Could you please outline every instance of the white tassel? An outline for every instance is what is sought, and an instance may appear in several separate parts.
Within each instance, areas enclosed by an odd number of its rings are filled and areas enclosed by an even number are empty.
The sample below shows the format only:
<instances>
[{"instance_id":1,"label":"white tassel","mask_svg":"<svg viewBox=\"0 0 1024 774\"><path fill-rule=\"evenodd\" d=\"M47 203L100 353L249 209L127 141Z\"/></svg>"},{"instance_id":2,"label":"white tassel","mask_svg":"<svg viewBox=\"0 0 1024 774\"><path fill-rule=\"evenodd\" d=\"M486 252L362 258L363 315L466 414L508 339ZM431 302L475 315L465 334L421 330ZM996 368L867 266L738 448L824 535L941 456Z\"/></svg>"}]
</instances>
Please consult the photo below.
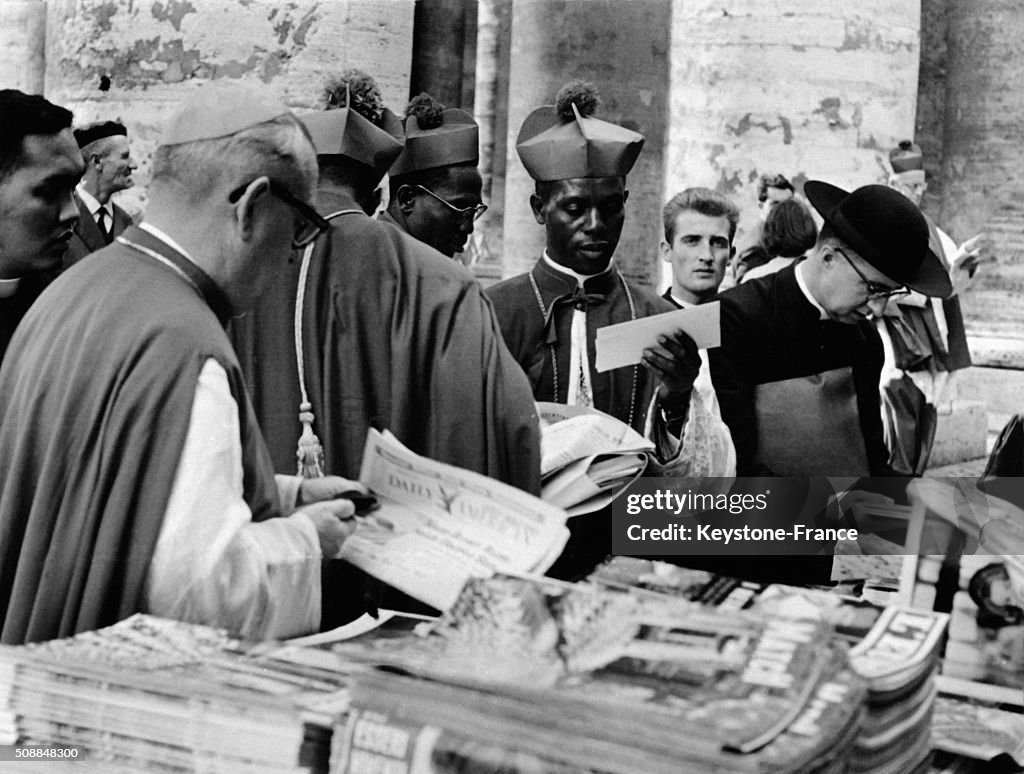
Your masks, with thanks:
<instances>
[{"instance_id":1,"label":"white tassel","mask_svg":"<svg viewBox=\"0 0 1024 774\"><path fill-rule=\"evenodd\" d=\"M300 406L299 419L302 425L302 431L298 444L297 453L298 475L307 479L324 477L324 455L322 446L312 427L314 417L311 404L304 401Z\"/></svg>"}]
</instances>

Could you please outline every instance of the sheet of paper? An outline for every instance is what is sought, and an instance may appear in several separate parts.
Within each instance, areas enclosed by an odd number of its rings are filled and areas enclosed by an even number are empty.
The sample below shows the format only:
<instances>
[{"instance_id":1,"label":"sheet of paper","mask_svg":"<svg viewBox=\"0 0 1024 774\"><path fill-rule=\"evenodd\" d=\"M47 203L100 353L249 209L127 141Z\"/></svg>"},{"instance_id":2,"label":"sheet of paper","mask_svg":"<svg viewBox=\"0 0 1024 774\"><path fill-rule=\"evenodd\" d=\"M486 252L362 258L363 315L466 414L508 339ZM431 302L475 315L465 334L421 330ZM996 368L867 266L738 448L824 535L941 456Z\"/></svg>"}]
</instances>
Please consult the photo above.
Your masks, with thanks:
<instances>
[{"instance_id":1,"label":"sheet of paper","mask_svg":"<svg viewBox=\"0 0 1024 774\"><path fill-rule=\"evenodd\" d=\"M720 305L717 301L706 304L599 328L596 335L596 356L595 369L600 372L639 363L644 349L656 346L660 335L673 333L680 328L693 339L700 350L720 346Z\"/></svg>"}]
</instances>

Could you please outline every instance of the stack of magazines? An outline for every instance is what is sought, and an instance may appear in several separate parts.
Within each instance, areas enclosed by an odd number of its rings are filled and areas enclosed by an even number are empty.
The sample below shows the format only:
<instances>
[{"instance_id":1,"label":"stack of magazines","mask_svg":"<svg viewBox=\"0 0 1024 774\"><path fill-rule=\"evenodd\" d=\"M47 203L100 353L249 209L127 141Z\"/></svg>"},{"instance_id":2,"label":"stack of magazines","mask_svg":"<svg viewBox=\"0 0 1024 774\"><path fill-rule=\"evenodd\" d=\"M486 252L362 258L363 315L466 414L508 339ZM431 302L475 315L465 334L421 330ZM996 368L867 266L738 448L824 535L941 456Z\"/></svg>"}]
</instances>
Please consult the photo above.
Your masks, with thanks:
<instances>
[{"instance_id":1,"label":"stack of magazines","mask_svg":"<svg viewBox=\"0 0 1024 774\"><path fill-rule=\"evenodd\" d=\"M633 587L694 600L721 609L753 610L764 615L824 620L831 623L833 640L850 644L849 661L853 671L869 685L863 720L850 761L851 772L913 772L926 767L930 749L930 720L936 694L935 676L948 616L942 613L892 606L884 608L828 590L749 582L648 560L618 557L594 571L593 581L616 587Z\"/></svg>"},{"instance_id":2,"label":"stack of magazines","mask_svg":"<svg viewBox=\"0 0 1024 774\"><path fill-rule=\"evenodd\" d=\"M105 772L161 771L170 773L203 771L326 774L330 748L330 726L348 704L347 678L341 673L299 668L246 652L242 644L211 628L137 615L104 629L37 645L0 647L0 729L9 733L1 743L78 745L83 758L103 763Z\"/></svg>"},{"instance_id":3,"label":"stack of magazines","mask_svg":"<svg viewBox=\"0 0 1024 774\"><path fill-rule=\"evenodd\" d=\"M865 638L849 652L851 665L869 684L868 709L851 764L851 771L899 774L925 770L931 747L931 717L937 692L935 677L938 670L940 651L948 617L941 613L892 606L885 609L877 624Z\"/></svg>"},{"instance_id":4,"label":"stack of magazines","mask_svg":"<svg viewBox=\"0 0 1024 774\"><path fill-rule=\"evenodd\" d=\"M718 610L684 599L649 592L501 576L472 582L431 634L404 642L359 640L335 648L346 659L386 665L391 669L355 677L347 725L336 729L332 770L339 772L414 770L413 761L430 761L434 771L501 771L516 770L629 772L825 772L844 771L858 733L866 686L848 665L843 645L832 644L828 622Z\"/></svg>"}]
</instances>

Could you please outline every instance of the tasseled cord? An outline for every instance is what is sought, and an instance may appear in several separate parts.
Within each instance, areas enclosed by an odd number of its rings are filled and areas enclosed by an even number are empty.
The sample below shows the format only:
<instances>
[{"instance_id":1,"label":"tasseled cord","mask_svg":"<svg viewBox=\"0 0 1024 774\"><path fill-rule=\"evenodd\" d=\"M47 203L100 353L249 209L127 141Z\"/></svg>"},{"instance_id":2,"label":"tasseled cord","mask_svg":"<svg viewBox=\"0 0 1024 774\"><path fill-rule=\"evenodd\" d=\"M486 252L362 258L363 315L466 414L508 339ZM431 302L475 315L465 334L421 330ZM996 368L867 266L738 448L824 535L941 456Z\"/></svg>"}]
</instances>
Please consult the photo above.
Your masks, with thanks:
<instances>
[{"instance_id":1,"label":"tasseled cord","mask_svg":"<svg viewBox=\"0 0 1024 774\"><path fill-rule=\"evenodd\" d=\"M302 337L302 328L304 297L309 265L314 246L312 242L305 248L302 259L296 299L294 333L298 375L301 395L301 403L299 409L299 419L302 426L302 432L298 442L297 455L298 475L307 479L324 477L324 452L320 441L313 430L314 415L312 411L312 405L309 401L305 382Z\"/></svg>"}]
</instances>

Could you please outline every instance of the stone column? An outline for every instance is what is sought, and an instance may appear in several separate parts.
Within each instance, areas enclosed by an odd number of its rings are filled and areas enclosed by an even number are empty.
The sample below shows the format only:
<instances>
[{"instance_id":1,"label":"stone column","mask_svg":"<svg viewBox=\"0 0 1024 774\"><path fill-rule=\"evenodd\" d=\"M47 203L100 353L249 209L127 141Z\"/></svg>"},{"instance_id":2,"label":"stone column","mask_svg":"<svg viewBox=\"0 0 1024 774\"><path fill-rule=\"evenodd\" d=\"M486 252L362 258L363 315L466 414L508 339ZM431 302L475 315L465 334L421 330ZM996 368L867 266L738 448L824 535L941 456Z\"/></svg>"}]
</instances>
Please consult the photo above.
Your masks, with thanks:
<instances>
[{"instance_id":1,"label":"stone column","mask_svg":"<svg viewBox=\"0 0 1024 774\"><path fill-rule=\"evenodd\" d=\"M763 0L672 0L669 106L671 121L666 142L665 198L689 186L709 186L734 197L742 212L740 246L753 241L757 231L756 182L761 173L783 173L799 187L806 179L820 178L848 188L882 180L892 142L913 135L918 74L920 0L824 0L814 3L782 3Z\"/></svg>"},{"instance_id":2,"label":"stone column","mask_svg":"<svg viewBox=\"0 0 1024 774\"><path fill-rule=\"evenodd\" d=\"M625 227L616 255L619 267L629 277L652 288L657 280L658 221L663 189L662 178L666 118L667 52L669 44L670 8L667 0L515 0L513 4L511 59L509 82L503 273L507 277L530 269L544 247L544 231L534 220L528 202L534 186L515 153L515 138L525 117L536 107L552 103L559 87L576 76L596 83L604 103L597 116L619 123L629 122L646 137L646 145L628 180L630 193Z\"/></svg>"},{"instance_id":3,"label":"stone column","mask_svg":"<svg viewBox=\"0 0 1024 774\"><path fill-rule=\"evenodd\" d=\"M1024 160L1024 95L1020 88L1020 76L1024 62L1024 42L1019 34L1024 27L1024 6L1011 0L962 0L948 3L947 76L942 173L942 202L938 222L958 243L981 230L992 236L995 262L983 265L973 287L962 298L975 363L1024 368L1024 205L1021 200L1021 171Z\"/></svg>"},{"instance_id":4,"label":"stone column","mask_svg":"<svg viewBox=\"0 0 1024 774\"><path fill-rule=\"evenodd\" d=\"M268 0L203 0L202 4L180 0L107 0L51 0L48 4L47 97L74 110L78 123L119 117L127 124L134 154L140 163L139 185L122 195L137 210L148 178L150 156L158 140L161 125L183 97L200 84L214 78L238 78L266 83L298 111L317 107L324 81L332 74L349 67L361 67L376 77L388 104L402 110L408 93L412 40L413 0L339 0L329 3L301 0L285 3Z\"/></svg>"},{"instance_id":5,"label":"stone column","mask_svg":"<svg viewBox=\"0 0 1024 774\"><path fill-rule=\"evenodd\" d=\"M483 179L483 198L490 208L477 223L473 234L474 272L485 283L500 278L504 209L506 152L508 84L507 77L510 64L510 35L512 8L512 0L479 0L478 9L474 116L480 125L480 169Z\"/></svg>"},{"instance_id":6,"label":"stone column","mask_svg":"<svg viewBox=\"0 0 1024 774\"><path fill-rule=\"evenodd\" d=\"M0 0L0 88L14 88L29 93L42 94L44 89L46 8L45 0Z\"/></svg>"}]
</instances>

